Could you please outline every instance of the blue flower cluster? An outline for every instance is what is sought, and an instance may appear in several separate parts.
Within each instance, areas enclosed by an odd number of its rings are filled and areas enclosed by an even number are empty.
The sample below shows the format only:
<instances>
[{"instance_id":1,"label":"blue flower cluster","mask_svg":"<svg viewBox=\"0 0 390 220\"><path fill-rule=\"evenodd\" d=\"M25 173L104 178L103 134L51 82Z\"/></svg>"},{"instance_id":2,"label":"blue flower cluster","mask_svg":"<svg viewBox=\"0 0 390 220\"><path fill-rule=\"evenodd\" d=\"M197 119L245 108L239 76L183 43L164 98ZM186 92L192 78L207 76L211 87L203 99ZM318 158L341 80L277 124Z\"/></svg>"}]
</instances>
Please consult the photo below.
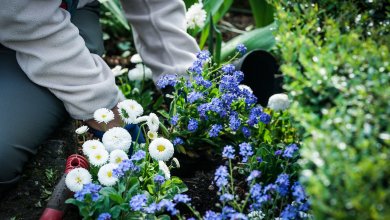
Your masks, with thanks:
<instances>
[{"instance_id":1,"label":"blue flower cluster","mask_svg":"<svg viewBox=\"0 0 390 220\"><path fill-rule=\"evenodd\" d=\"M281 173L277 178L276 182L275 182L278 187L277 189L281 196L286 196L289 190L290 181L289 180L289 175L284 173Z\"/></svg>"},{"instance_id":2,"label":"blue flower cluster","mask_svg":"<svg viewBox=\"0 0 390 220\"><path fill-rule=\"evenodd\" d=\"M111 220L111 215L108 213L103 213L99 215L97 219L98 220Z\"/></svg>"},{"instance_id":3,"label":"blue flower cluster","mask_svg":"<svg viewBox=\"0 0 390 220\"><path fill-rule=\"evenodd\" d=\"M248 220L248 218L245 214L238 212L231 207L229 206L224 206L221 213L217 213L213 211L210 210L206 212L204 217L202 218L205 220L224 220L228 219L241 220Z\"/></svg>"},{"instance_id":4,"label":"blue flower cluster","mask_svg":"<svg viewBox=\"0 0 390 220\"><path fill-rule=\"evenodd\" d=\"M157 83L157 86L161 89L166 88L164 87L170 86L174 87L178 81L177 79L177 75L168 74L164 74L166 75L161 76Z\"/></svg>"},{"instance_id":5,"label":"blue flower cluster","mask_svg":"<svg viewBox=\"0 0 390 220\"><path fill-rule=\"evenodd\" d=\"M212 125L212 126L209 132L209 137L217 137L222 129L223 129L223 126L219 124L216 124Z\"/></svg>"},{"instance_id":6,"label":"blue flower cluster","mask_svg":"<svg viewBox=\"0 0 390 220\"><path fill-rule=\"evenodd\" d=\"M196 55L197 59L189 69L188 69L189 71L200 75L202 73L204 64L206 62L209 60L210 60L210 52L206 50L205 50L198 52Z\"/></svg>"},{"instance_id":7,"label":"blue flower cluster","mask_svg":"<svg viewBox=\"0 0 390 220\"><path fill-rule=\"evenodd\" d=\"M233 159L234 159L235 155L235 150L233 146L229 145L226 145L228 146L225 146L223 150L222 155L224 158Z\"/></svg>"},{"instance_id":8,"label":"blue flower cluster","mask_svg":"<svg viewBox=\"0 0 390 220\"><path fill-rule=\"evenodd\" d=\"M191 200L192 199L187 196L189 195L182 194L178 194L176 195L175 195L173 199L175 201L173 202L179 203L183 203L188 204Z\"/></svg>"},{"instance_id":9,"label":"blue flower cluster","mask_svg":"<svg viewBox=\"0 0 390 220\"><path fill-rule=\"evenodd\" d=\"M138 172L140 171L140 167L134 164L132 160L127 159L125 160L124 160L119 164L117 168L113 169L113 176L119 178L123 177L126 173L128 171Z\"/></svg>"},{"instance_id":10,"label":"blue flower cluster","mask_svg":"<svg viewBox=\"0 0 390 220\"><path fill-rule=\"evenodd\" d=\"M284 151L282 156L286 158L292 158L294 154L298 149L298 147L295 143L293 144L288 145Z\"/></svg>"},{"instance_id":11,"label":"blue flower cluster","mask_svg":"<svg viewBox=\"0 0 390 220\"><path fill-rule=\"evenodd\" d=\"M203 98L203 94L201 92L197 92L195 91L190 93L189 93L187 97L187 101L192 104L193 103L198 100Z\"/></svg>"},{"instance_id":12,"label":"blue flower cluster","mask_svg":"<svg viewBox=\"0 0 390 220\"><path fill-rule=\"evenodd\" d=\"M247 51L247 49L244 44L238 44L236 48L238 52L242 55L246 53Z\"/></svg>"},{"instance_id":13,"label":"blue flower cluster","mask_svg":"<svg viewBox=\"0 0 390 220\"><path fill-rule=\"evenodd\" d=\"M184 144L184 140L182 138L178 137L174 138L173 142L172 142L174 146L180 145Z\"/></svg>"},{"instance_id":14,"label":"blue flower cluster","mask_svg":"<svg viewBox=\"0 0 390 220\"><path fill-rule=\"evenodd\" d=\"M87 183L89 184L84 184L82 190L78 191L74 194L75 199L79 201L84 201L86 195L89 194L91 195L92 201L94 201L98 200L99 196L99 192L102 187L99 185L91 183Z\"/></svg>"},{"instance_id":15,"label":"blue flower cluster","mask_svg":"<svg viewBox=\"0 0 390 220\"><path fill-rule=\"evenodd\" d=\"M226 194L222 194L220 197L220 201L222 202L226 202L230 201L234 199L234 196L233 195L229 193L224 193Z\"/></svg>"},{"instance_id":16,"label":"blue flower cluster","mask_svg":"<svg viewBox=\"0 0 390 220\"><path fill-rule=\"evenodd\" d=\"M261 171L255 170L253 170L247 178L247 182L249 182L249 183L256 178L260 177L261 173Z\"/></svg>"},{"instance_id":17,"label":"blue flower cluster","mask_svg":"<svg viewBox=\"0 0 390 220\"><path fill-rule=\"evenodd\" d=\"M140 150L135 153L133 155L130 160L135 161L139 161L145 158L146 154L146 152L142 150Z\"/></svg>"},{"instance_id":18,"label":"blue flower cluster","mask_svg":"<svg viewBox=\"0 0 390 220\"><path fill-rule=\"evenodd\" d=\"M160 185L164 183L165 181L165 177L161 175L156 175L154 178L154 182Z\"/></svg>"},{"instance_id":19,"label":"blue flower cluster","mask_svg":"<svg viewBox=\"0 0 390 220\"><path fill-rule=\"evenodd\" d=\"M130 208L134 211L139 211L143 210L143 209L147 204L147 195L143 194L139 194L132 197L129 203Z\"/></svg>"},{"instance_id":20,"label":"blue flower cluster","mask_svg":"<svg viewBox=\"0 0 390 220\"><path fill-rule=\"evenodd\" d=\"M215 173L214 180L216 185L219 189L221 192L222 188L228 184L228 177L229 175L227 167L222 165L217 169Z\"/></svg>"},{"instance_id":21,"label":"blue flower cluster","mask_svg":"<svg viewBox=\"0 0 390 220\"><path fill-rule=\"evenodd\" d=\"M253 153L252 146L248 143L244 143L246 142L239 144L239 154L243 157L242 162L245 163L247 162L248 158L249 157L253 155Z\"/></svg>"},{"instance_id":22,"label":"blue flower cluster","mask_svg":"<svg viewBox=\"0 0 390 220\"><path fill-rule=\"evenodd\" d=\"M177 124L179 120L179 115L177 114L172 117L170 122L172 126L173 124L173 126L177 125Z\"/></svg>"},{"instance_id":23,"label":"blue flower cluster","mask_svg":"<svg viewBox=\"0 0 390 220\"><path fill-rule=\"evenodd\" d=\"M240 121L239 116L237 112L236 111L232 111L229 118L229 125L230 129L234 130L232 131L237 131L241 125L241 119Z\"/></svg>"},{"instance_id":24,"label":"blue flower cluster","mask_svg":"<svg viewBox=\"0 0 390 220\"><path fill-rule=\"evenodd\" d=\"M173 216L178 214L179 212L175 207L177 203L183 203L188 204L192 200L187 196L189 195L181 194L176 194L173 199L173 201L171 201L167 199L163 199L159 202L158 203L154 202L148 205L147 203L148 199L147 195L143 194L139 194L132 197L129 203L129 207L134 211L138 211L145 212L149 214L153 214L159 211L167 211ZM156 175L155 180L155 182L157 177Z\"/></svg>"},{"instance_id":25,"label":"blue flower cluster","mask_svg":"<svg viewBox=\"0 0 390 220\"><path fill-rule=\"evenodd\" d=\"M189 121L188 126L188 130L191 132L195 132L198 128L198 121L195 119L191 118Z\"/></svg>"}]
</instances>

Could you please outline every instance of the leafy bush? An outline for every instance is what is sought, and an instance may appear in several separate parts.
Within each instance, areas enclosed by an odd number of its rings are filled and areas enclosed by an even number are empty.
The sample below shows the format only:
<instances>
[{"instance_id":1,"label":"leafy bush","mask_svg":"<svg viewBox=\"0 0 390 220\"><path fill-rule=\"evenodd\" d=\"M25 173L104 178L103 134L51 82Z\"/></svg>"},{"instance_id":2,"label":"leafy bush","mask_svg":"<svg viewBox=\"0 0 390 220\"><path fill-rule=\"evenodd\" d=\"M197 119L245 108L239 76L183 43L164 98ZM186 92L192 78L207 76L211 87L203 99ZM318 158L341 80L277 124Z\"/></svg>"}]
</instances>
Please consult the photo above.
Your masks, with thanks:
<instances>
[{"instance_id":1,"label":"leafy bush","mask_svg":"<svg viewBox=\"0 0 390 220\"><path fill-rule=\"evenodd\" d=\"M388 121L390 111L389 40L389 20L388 5L383 1L336 1L322 0L318 1L303 1L297 4L286 1L274 1L278 27L277 46L283 63L281 69L285 77L285 88L294 100L291 111L295 118L302 125L304 137L302 151L303 158L302 163L306 169L303 173L303 179L307 185L307 190L311 197L315 214L318 219L332 218L341 219L390 219L390 213L390 167L387 162L390 158L390 129Z\"/></svg>"}]
</instances>

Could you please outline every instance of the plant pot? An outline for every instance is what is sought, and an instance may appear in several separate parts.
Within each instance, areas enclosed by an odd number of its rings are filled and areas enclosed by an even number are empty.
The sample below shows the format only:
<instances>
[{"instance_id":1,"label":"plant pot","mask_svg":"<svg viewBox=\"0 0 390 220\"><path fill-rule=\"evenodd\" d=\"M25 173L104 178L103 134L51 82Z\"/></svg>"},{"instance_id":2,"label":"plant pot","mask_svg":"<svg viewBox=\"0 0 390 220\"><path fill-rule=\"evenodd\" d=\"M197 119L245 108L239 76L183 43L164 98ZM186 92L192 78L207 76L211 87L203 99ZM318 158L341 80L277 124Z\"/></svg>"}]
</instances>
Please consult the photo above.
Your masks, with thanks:
<instances>
[{"instance_id":1,"label":"plant pot","mask_svg":"<svg viewBox=\"0 0 390 220\"><path fill-rule=\"evenodd\" d=\"M263 106L267 105L269 97L274 94L281 91L279 83L281 82L274 77L277 75L279 67L276 60L269 52L262 50L255 50L248 53L238 60L234 64L237 70L241 70L244 74L244 79L242 83L250 87L258 99L258 103Z\"/></svg>"}]
</instances>

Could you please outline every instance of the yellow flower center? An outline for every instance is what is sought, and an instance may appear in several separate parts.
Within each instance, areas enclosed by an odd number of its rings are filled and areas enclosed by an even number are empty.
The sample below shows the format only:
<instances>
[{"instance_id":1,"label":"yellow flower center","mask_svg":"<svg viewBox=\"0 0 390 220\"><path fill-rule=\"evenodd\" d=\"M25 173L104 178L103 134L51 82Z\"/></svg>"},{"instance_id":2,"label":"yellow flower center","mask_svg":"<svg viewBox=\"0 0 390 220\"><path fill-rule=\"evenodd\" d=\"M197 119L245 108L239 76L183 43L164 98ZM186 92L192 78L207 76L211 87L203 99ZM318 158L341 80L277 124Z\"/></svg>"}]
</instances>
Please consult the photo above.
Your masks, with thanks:
<instances>
[{"instance_id":1,"label":"yellow flower center","mask_svg":"<svg viewBox=\"0 0 390 220\"><path fill-rule=\"evenodd\" d=\"M94 157L98 160L99 160L103 157L101 155L97 155Z\"/></svg>"},{"instance_id":2,"label":"yellow flower center","mask_svg":"<svg viewBox=\"0 0 390 220\"><path fill-rule=\"evenodd\" d=\"M108 116L106 114L102 114L102 118L106 118Z\"/></svg>"},{"instance_id":3,"label":"yellow flower center","mask_svg":"<svg viewBox=\"0 0 390 220\"><path fill-rule=\"evenodd\" d=\"M80 177L76 177L76 182L80 184L81 182L82 184L82 179Z\"/></svg>"},{"instance_id":4,"label":"yellow flower center","mask_svg":"<svg viewBox=\"0 0 390 220\"><path fill-rule=\"evenodd\" d=\"M112 171L108 171L107 174L108 177L112 177Z\"/></svg>"},{"instance_id":5,"label":"yellow flower center","mask_svg":"<svg viewBox=\"0 0 390 220\"><path fill-rule=\"evenodd\" d=\"M119 163L123 160L119 157L117 157L115 161L117 163Z\"/></svg>"},{"instance_id":6,"label":"yellow flower center","mask_svg":"<svg viewBox=\"0 0 390 220\"><path fill-rule=\"evenodd\" d=\"M93 149L97 149L97 146L94 145L90 147Z\"/></svg>"},{"instance_id":7,"label":"yellow flower center","mask_svg":"<svg viewBox=\"0 0 390 220\"><path fill-rule=\"evenodd\" d=\"M158 144L157 149L159 152L163 152L165 150L165 146L161 145L159 145Z\"/></svg>"}]
</instances>

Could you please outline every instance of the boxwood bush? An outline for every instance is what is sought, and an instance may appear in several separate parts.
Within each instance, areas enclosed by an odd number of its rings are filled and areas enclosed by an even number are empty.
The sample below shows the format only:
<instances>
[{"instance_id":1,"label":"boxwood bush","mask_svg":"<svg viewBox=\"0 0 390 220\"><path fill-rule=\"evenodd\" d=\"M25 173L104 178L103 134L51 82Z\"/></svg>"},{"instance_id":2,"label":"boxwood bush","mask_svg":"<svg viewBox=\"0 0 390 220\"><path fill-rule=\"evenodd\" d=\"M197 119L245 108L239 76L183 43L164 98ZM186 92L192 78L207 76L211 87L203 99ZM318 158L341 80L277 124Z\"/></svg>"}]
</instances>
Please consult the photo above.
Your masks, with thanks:
<instances>
[{"instance_id":1,"label":"boxwood bush","mask_svg":"<svg viewBox=\"0 0 390 220\"><path fill-rule=\"evenodd\" d=\"M276 51L281 61L281 70L285 76L285 89L294 101L291 112L302 127L302 162L303 168L302 179L306 184L313 205L314 213L317 219L390 219L390 167L388 163L390 158L390 130L389 121L390 105L389 24L389 6L387 1L342 1L322 0L312 1L302 0L299 4L288 1L272 1L275 7L278 30L276 34L277 46Z\"/></svg>"}]
</instances>

